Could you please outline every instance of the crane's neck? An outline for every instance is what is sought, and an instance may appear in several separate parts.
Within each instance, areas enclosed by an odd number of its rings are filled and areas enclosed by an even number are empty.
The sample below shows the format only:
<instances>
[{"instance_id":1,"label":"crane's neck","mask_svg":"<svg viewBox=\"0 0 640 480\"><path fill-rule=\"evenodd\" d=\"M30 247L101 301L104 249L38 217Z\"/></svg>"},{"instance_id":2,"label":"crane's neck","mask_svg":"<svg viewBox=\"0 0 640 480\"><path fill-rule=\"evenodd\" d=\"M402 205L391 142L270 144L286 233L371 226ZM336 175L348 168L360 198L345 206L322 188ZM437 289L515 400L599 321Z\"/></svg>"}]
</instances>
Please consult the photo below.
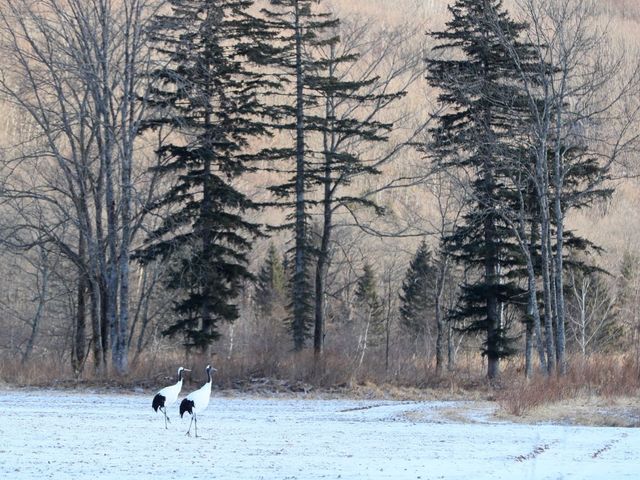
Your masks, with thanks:
<instances>
[{"instance_id":1,"label":"crane's neck","mask_svg":"<svg viewBox=\"0 0 640 480\"><path fill-rule=\"evenodd\" d=\"M210 384L211 382L211 374L210 370L207 370L208 381L206 382Z\"/></svg>"},{"instance_id":2,"label":"crane's neck","mask_svg":"<svg viewBox=\"0 0 640 480\"><path fill-rule=\"evenodd\" d=\"M178 373L178 383L181 383L183 379L183 372L185 371L181 370Z\"/></svg>"}]
</instances>

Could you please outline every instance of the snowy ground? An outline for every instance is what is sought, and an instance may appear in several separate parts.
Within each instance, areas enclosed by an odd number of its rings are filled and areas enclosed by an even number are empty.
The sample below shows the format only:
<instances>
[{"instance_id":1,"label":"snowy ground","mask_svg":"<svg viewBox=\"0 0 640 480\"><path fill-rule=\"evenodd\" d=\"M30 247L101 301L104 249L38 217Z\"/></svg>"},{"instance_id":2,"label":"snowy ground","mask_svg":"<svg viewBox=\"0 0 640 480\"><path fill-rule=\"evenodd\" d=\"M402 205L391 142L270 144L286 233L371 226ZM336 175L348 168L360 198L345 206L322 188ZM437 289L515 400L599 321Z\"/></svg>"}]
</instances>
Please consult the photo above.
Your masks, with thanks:
<instances>
[{"instance_id":1,"label":"snowy ground","mask_svg":"<svg viewBox=\"0 0 640 480\"><path fill-rule=\"evenodd\" d=\"M199 418L199 438L184 436L190 420L180 419L175 405L169 411L172 422L165 431L162 415L152 412L150 395L110 395L45 391L0 391L0 479L204 479L231 480L254 479L492 479L636 479L640 477L640 429L596 428L547 425L532 426L495 422L483 408L466 408L459 402L409 402L227 398L214 395L208 408Z\"/></svg>"}]
</instances>

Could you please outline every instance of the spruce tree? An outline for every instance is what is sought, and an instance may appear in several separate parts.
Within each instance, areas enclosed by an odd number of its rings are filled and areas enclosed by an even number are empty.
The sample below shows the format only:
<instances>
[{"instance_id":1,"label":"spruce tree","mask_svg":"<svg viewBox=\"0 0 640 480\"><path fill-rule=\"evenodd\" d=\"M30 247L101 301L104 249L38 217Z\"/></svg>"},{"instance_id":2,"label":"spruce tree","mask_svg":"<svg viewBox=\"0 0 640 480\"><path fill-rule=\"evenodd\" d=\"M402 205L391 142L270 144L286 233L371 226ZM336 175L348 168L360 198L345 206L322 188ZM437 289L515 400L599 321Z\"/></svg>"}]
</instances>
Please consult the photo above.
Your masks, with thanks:
<instances>
[{"instance_id":1,"label":"spruce tree","mask_svg":"<svg viewBox=\"0 0 640 480\"><path fill-rule=\"evenodd\" d=\"M512 59L514 49L523 63L532 55L529 47L518 40L527 25L510 20L500 0L456 0L449 8L451 17L444 30L432 33L433 38L438 42L434 50L448 55L427 60L430 84L440 90L439 100L447 108L437 118L438 127L432 130L433 140L428 147L441 167L453 169L463 168L472 173L470 188L472 205L466 213L462 222L448 239L447 246L454 255L473 274L463 288L461 306L454 318L467 322L464 328L470 331L483 331L486 336L483 351L488 360L488 378L499 376L499 360L514 353L513 338L508 335L503 314L505 304L522 302L523 292L510 274L521 261L511 228L502 219L499 211L502 206L513 204L514 192L504 183L514 160L522 155L522 147L514 143L513 132L519 123L526 122L526 99L520 81L521 77Z\"/></svg>"},{"instance_id":2,"label":"spruce tree","mask_svg":"<svg viewBox=\"0 0 640 480\"><path fill-rule=\"evenodd\" d=\"M364 350L368 346L377 342L382 336L384 329L384 324L382 316L383 311L382 304L379 298L375 273L370 264L366 263L363 268L363 274L358 278L355 296L355 301L358 306L359 316L363 322L362 347Z\"/></svg>"},{"instance_id":3,"label":"spruce tree","mask_svg":"<svg viewBox=\"0 0 640 480\"><path fill-rule=\"evenodd\" d=\"M429 325L435 321L436 294L438 273L437 268L432 259L432 255L425 241L423 241L416 252L407 271L402 285L400 297L401 301L400 311L402 324L408 331L417 336L424 337L429 330Z\"/></svg>"},{"instance_id":4,"label":"spruce tree","mask_svg":"<svg viewBox=\"0 0 640 480\"><path fill-rule=\"evenodd\" d=\"M255 290L254 302L257 310L260 316L270 317L278 306L284 306L287 296L287 283L284 264L274 245L270 244L265 260L257 276Z\"/></svg>"},{"instance_id":5,"label":"spruce tree","mask_svg":"<svg viewBox=\"0 0 640 480\"><path fill-rule=\"evenodd\" d=\"M313 322L313 289L311 275L311 260L314 254L310 239L307 189L308 185L307 166L309 161L308 140L311 124L307 110L317 105L317 98L309 93L309 86L316 84L317 73L323 64L310 56L310 52L317 46L324 44L328 40L322 34L339 23L331 14L318 11L317 0L269 0L268 8L262 10L271 38L264 42L261 52L253 57L275 71L280 83L279 88L270 92L280 110L280 117L275 127L281 130L295 132L295 144L290 147L275 149L271 152L271 158L285 160L290 165L280 170L291 176L286 181L270 189L279 199L278 206L294 210L288 217L288 222L279 228L292 229L294 233L293 255L292 306L291 328L295 351L303 350Z\"/></svg>"},{"instance_id":6,"label":"spruce tree","mask_svg":"<svg viewBox=\"0 0 640 480\"><path fill-rule=\"evenodd\" d=\"M247 58L255 44L250 37L260 29L257 21L246 13L253 3L247 0L169 0L170 12L156 14L149 33L158 56L157 68L152 73L152 87L148 100L155 113L147 122L147 128L171 128L171 133L158 151L164 162L160 169L172 185L167 194L152 207L169 209L160 227L151 233L139 255L142 260L169 259L168 287L177 292L174 304L176 320L164 333L168 335L182 334L186 345L204 350L219 337L218 325L220 321L231 322L239 316L235 301L243 281L252 277L247 268L247 254L252 244L252 238L259 233L258 226L244 219L244 213L256 205L234 186L234 180L248 170L248 162L255 158L247 152L250 139L265 134L265 128L255 117L266 114L257 99L257 90L267 84L262 75L249 70Z\"/></svg>"}]
</instances>

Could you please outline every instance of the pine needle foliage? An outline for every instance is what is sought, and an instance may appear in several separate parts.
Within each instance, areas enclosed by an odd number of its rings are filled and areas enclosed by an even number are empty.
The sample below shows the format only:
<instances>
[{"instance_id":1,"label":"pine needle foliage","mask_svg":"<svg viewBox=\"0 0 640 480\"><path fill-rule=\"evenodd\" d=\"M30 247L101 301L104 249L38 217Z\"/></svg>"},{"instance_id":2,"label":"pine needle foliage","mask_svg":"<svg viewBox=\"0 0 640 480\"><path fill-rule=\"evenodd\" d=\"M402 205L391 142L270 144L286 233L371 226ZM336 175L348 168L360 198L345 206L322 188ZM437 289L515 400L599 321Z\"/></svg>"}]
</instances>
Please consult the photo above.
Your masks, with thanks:
<instances>
[{"instance_id":1,"label":"pine needle foliage","mask_svg":"<svg viewBox=\"0 0 640 480\"><path fill-rule=\"evenodd\" d=\"M514 193L506 180L512 172L515 162L523 155L523 146L513 139L522 130L520 126L528 120L527 98L522 86L520 73L512 59L515 50L524 64L533 56L531 49L519 40L527 25L512 20L504 8L501 0L456 0L449 8L451 18L443 30L430 33L437 43L433 53L443 53L427 60L429 83L440 90L439 100L446 108L437 118L437 127L432 130L433 140L427 147L441 168L464 169L472 175L468 187L471 206L463 217L463 221L447 240L447 248L468 270L467 281L463 286L463 299L455 316L467 331L481 331L487 333L482 353L488 357L490 378L498 375L499 360L515 353L514 338L509 335L503 315L505 305L520 302L524 293L510 273L521 263L521 257L511 229L501 218L500 209L513 204Z\"/></svg>"},{"instance_id":2,"label":"pine needle foliage","mask_svg":"<svg viewBox=\"0 0 640 480\"><path fill-rule=\"evenodd\" d=\"M432 254L425 241L422 241L411 262L402 285L400 297L401 302L400 311L402 324L412 335L423 336L429 329L429 323L435 322L435 297L437 293L437 268L432 259Z\"/></svg>"},{"instance_id":3,"label":"pine needle foliage","mask_svg":"<svg viewBox=\"0 0 640 480\"><path fill-rule=\"evenodd\" d=\"M146 123L147 128L169 131L158 153L164 162L157 168L172 187L152 208L168 211L159 227L151 232L139 256L144 262L154 259L169 260L168 287L175 292L174 310L177 320L164 331L166 335L183 335L186 346L205 350L219 337L218 322L233 322L239 315L235 300L241 290L242 282L253 277L247 268L247 255L254 237L260 234L259 226L244 219L245 213L257 206L234 185L235 180L249 169L257 154L248 150L251 139L268 134L263 120L269 110L261 104L258 92L269 86L269 81L247 59L255 54L256 36L265 30L259 21L247 13L253 2L248 0L169 0L170 11L157 14L148 33L158 55L157 67L152 72L152 87L148 100L154 114Z\"/></svg>"},{"instance_id":4,"label":"pine needle foliage","mask_svg":"<svg viewBox=\"0 0 640 480\"><path fill-rule=\"evenodd\" d=\"M310 52L336 39L324 34L339 23L330 13L320 11L316 1L306 0L269 0L268 5L262 11L270 37L264 43L255 59L272 70L279 82L279 88L270 92L279 111L277 121L273 126L277 129L294 133L296 139L290 147L272 149L269 153L271 159L283 161L280 172L290 176L286 180L269 188L278 200L274 204L290 211L286 222L277 228L293 231L294 239L291 251L293 258L292 298L290 326L295 350L302 350L310 333L313 322L313 284L311 276L311 264L314 253L309 226L308 198L307 191L310 180L307 173L309 136L317 128L308 110L317 106L319 101L308 88L318 83L318 73L324 62L313 58Z\"/></svg>"}]
</instances>

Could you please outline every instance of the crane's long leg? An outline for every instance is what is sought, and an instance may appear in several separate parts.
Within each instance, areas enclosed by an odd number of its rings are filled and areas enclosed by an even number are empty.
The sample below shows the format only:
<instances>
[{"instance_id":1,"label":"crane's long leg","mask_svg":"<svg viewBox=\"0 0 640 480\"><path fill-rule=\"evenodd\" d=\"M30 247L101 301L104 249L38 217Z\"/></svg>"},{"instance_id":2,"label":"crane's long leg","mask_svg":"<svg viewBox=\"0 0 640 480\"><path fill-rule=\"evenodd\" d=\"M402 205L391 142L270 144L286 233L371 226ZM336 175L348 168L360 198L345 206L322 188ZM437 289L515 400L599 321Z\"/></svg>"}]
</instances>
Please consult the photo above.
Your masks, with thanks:
<instances>
[{"instance_id":1,"label":"crane's long leg","mask_svg":"<svg viewBox=\"0 0 640 480\"><path fill-rule=\"evenodd\" d=\"M170 421L167 415L166 411L166 407L163 407L162 409L164 414L165 422L165 428L168 429L167 422Z\"/></svg>"},{"instance_id":2,"label":"crane's long leg","mask_svg":"<svg viewBox=\"0 0 640 480\"><path fill-rule=\"evenodd\" d=\"M195 412L194 413L195 429L195 435L196 439L198 437L197 430L197 416Z\"/></svg>"},{"instance_id":3,"label":"crane's long leg","mask_svg":"<svg viewBox=\"0 0 640 480\"><path fill-rule=\"evenodd\" d=\"M186 434L188 436L190 436L190 432L191 426L193 422L195 414L195 413L191 416L191 420L190 423L189 428ZM196 432L196 435L197 437L197 433ZM197 432L197 430L195 431Z\"/></svg>"}]
</instances>

